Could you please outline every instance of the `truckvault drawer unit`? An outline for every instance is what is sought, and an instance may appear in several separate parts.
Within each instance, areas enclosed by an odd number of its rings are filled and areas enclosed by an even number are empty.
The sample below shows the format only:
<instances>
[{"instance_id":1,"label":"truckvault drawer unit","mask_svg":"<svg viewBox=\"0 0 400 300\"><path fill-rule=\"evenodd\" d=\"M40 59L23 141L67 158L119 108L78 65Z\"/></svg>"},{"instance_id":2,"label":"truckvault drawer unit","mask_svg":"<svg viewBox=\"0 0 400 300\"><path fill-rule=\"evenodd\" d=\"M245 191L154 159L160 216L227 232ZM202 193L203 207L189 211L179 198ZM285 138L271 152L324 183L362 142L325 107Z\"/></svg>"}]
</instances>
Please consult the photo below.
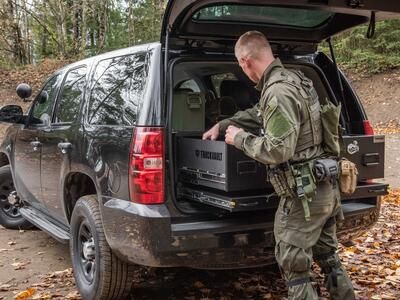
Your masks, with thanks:
<instances>
[{"instance_id":1,"label":"truckvault drawer unit","mask_svg":"<svg viewBox=\"0 0 400 300\"><path fill-rule=\"evenodd\" d=\"M266 169L264 165L248 157L241 151L230 145L228 145L223 141L218 141L202 140L201 138L185 137L180 137L178 140L178 167L179 181L204 186L221 190L228 192L255 189L262 189L270 186L267 180Z\"/></svg>"}]
</instances>

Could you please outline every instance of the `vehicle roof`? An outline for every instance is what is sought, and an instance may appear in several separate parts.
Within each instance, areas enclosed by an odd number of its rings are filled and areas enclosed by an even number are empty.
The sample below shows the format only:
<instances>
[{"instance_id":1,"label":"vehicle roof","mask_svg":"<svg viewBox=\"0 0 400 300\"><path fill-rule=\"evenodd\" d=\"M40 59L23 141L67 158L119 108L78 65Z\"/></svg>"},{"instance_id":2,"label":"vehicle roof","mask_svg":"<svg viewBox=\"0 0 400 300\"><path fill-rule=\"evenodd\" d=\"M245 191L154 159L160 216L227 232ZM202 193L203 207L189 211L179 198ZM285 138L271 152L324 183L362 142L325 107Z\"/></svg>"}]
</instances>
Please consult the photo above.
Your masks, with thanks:
<instances>
[{"instance_id":1,"label":"vehicle roof","mask_svg":"<svg viewBox=\"0 0 400 300\"><path fill-rule=\"evenodd\" d=\"M149 43L137 45L125 48L115 50L96 55L91 57L80 60L67 65L62 68L58 69L55 73L61 73L82 65L91 65L95 62L103 60L109 58L127 55L132 53L148 51L155 48L160 46L160 42L152 42L154 43Z\"/></svg>"}]
</instances>

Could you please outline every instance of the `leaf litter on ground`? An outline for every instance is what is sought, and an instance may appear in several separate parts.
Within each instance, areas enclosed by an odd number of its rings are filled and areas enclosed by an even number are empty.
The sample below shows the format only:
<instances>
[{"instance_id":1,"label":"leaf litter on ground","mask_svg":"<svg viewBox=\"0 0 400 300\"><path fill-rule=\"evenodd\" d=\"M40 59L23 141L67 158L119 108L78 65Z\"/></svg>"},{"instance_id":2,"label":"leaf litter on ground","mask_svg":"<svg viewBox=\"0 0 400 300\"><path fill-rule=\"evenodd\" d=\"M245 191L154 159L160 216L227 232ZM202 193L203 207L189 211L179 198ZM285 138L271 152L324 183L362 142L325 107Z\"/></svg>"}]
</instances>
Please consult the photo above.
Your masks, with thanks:
<instances>
[{"instance_id":1,"label":"leaf litter on ground","mask_svg":"<svg viewBox=\"0 0 400 300\"><path fill-rule=\"evenodd\" d=\"M283 299L287 293L286 286L277 269L263 268L240 270L210 271L179 268L167 269L155 269L143 267L138 267L136 272L132 299L158 299L162 295L164 299L214 299L218 300L249 299ZM383 300L389 300L400 299L400 190L393 190L382 200L381 213L378 222L361 236L355 239L351 246L340 246L339 255L352 280L358 300L376 299ZM41 276L41 281L30 285L37 290L31 299L63 299L76 300L81 299L75 287L72 269L66 269ZM319 289L320 299L329 299L329 295L324 287L323 275L319 273L318 267L314 265L314 284ZM12 286L3 286L4 290Z\"/></svg>"}]
</instances>

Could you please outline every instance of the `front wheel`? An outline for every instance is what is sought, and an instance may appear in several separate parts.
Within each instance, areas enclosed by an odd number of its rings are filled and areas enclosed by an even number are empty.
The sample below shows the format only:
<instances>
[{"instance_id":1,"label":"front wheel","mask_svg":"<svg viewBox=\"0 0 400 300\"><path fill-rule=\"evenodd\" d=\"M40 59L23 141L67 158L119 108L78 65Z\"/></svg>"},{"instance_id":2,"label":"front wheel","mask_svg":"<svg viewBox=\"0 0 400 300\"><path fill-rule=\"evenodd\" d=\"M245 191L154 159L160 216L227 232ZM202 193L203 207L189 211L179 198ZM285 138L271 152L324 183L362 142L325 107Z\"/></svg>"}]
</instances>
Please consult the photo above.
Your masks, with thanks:
<instances>
[{"instance_id":1,"label":"front wheel","mask_svg":"<svg viewBox=\"0 0 400 300\"><path fill-rule=\"evenodd\" d=\"M129 295L133 282L133 274L134 266L123 261L113 254L106 240L96 195L91 195L82 197L78 200L74 208L71 219L71 231L70 250L75 280L81 295L85 300L104 299L124 299Z\"/></svg>"},{"instance_id":2,"label":"front wheel","mask_svg":"<svg viewBox=\"0 0 400 300\"><path fill-rule=\"evenodd\" d=\"M8 229L29 229L33 227L33 225L25 219L22 216L19 211L19 207L14 205L10 204L8 200L10 193L15 192L15 189L11 169L9 165L4 166L0 167L0 225L1 225Z\"/></svg>"}]
</instances>

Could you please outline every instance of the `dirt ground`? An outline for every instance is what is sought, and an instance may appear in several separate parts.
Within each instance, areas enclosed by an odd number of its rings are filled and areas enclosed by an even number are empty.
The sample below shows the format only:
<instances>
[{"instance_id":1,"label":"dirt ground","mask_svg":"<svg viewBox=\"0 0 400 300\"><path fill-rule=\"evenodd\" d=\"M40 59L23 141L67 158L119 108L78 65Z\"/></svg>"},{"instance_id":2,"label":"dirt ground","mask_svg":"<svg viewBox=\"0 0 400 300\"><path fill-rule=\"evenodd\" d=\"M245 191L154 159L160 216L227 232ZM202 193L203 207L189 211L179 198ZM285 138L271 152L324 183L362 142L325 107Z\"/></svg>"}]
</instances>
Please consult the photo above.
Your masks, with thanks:
<instances>
[{"instance_id":1,"label":"dirt ground","mask_svg":"<svg viewBox=\"0 0 400 300\"><path fill-rule=\"evenodd\" d=\"M33 299L79 299L73 280L68 245L61 244L39 230L25 231L11 231L0 227L0 300L13 299L16 294L28 288L36 289ZM254 270L230 271L203 271L178 268L164 270L138 267L132 299L280 299L285 292L285 288L278 271L274 267ZM400 159L398 155L400 148L400 133L397 126L400 121L400 69L370 77L349 76L365 106L368 116L379 132L388 133L386 137L386 177L384 181L395 187L400 187L400 178L397 171L400 167ZM350 260L345 264L349 271L356 276L359 272L364 276L380 274L379 261L373 262L366 274L363 270L358 271L354 255L361 255L370 251L378 251L376 255L386 255L392 251L399 251L395 244L377 247L376 240L382 235L388 237L387 232L398 231L395 215L391 215L394 219L387 228L387 220L381 219L373 230L363 237L355 247L342 249L342 258ZM393 284L385 282L386 292L382 292L382 283L376 282L373 287L357 277L354 281L359 299L400 299L400 282ZM15 95L12 80L6 81L2 80L0 71L0 103L5 104L20 102ZM398 210L399 203L385 204L383 209L391 213ZM400 263L400 257L393 257L394 263L387 268L393 270L393 264ZM390 242L397 239L390 237L386 241ZM392 131L387 130L388 127L394 127ZM364 250L369 245L372 250ZM32 75L28 71L27 78ZM363 257L356 257L362 261Z\"/></svg>"}]
</instances>

